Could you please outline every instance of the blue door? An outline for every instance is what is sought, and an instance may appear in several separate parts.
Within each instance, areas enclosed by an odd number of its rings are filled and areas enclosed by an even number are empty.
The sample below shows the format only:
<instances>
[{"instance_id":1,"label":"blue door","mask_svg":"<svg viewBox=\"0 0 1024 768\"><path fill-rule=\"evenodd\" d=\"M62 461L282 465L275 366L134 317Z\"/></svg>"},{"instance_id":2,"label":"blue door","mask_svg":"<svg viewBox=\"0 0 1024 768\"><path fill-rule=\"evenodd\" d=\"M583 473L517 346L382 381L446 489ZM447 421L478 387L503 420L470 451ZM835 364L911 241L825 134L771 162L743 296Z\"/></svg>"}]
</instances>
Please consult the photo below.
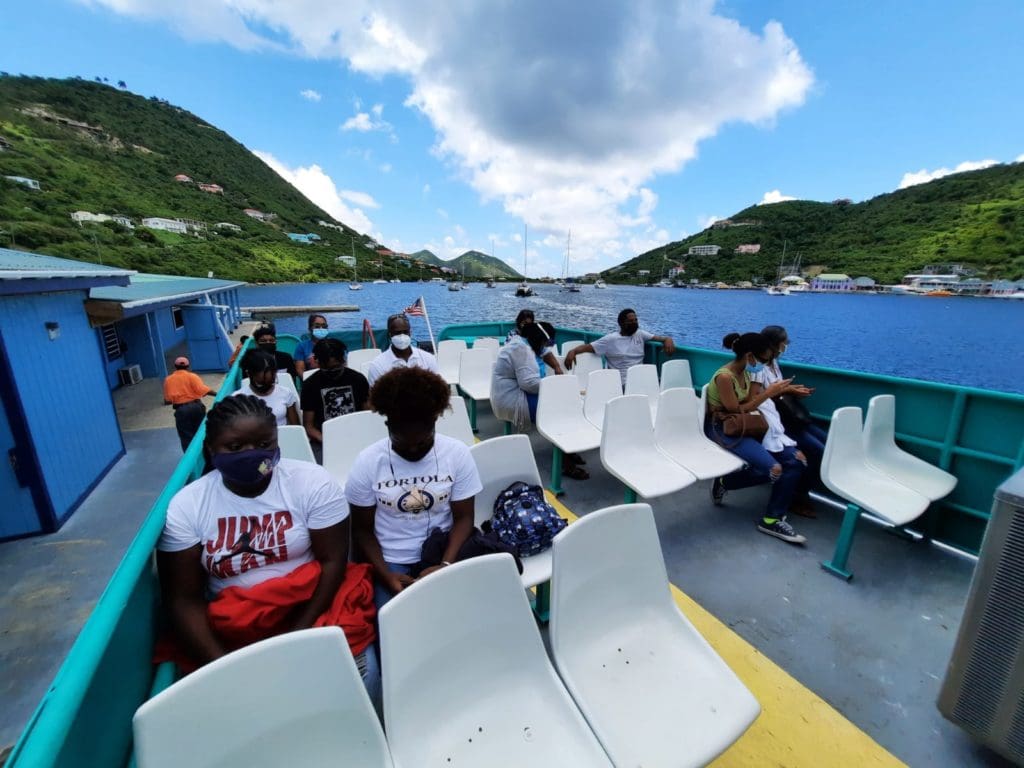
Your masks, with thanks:
<instances>
[{"instance_id":1,"label":"blue door","mask_svg":"<svg viewBox=\"0 0 1024 768\"><path fill-rule=\"evenodd\" d=\"M25 466L27 447L16 446L7 415L9 389L4 388L4 407L0 409L0 498L3 502L0 506L0 540L40 532L42 528L27 479L32 469ZM6 372L0 372L1 376Z\"/></svg>"}]
</instances>

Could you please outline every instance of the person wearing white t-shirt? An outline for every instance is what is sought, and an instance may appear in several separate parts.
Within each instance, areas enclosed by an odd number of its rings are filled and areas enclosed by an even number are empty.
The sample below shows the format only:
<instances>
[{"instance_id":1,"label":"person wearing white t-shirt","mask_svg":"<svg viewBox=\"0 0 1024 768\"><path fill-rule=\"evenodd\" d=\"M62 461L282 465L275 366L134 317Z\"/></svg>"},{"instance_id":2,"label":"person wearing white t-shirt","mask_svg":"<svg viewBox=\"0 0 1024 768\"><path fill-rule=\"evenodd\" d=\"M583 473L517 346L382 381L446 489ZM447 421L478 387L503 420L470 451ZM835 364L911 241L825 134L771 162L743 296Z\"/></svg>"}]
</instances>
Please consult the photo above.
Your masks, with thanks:
<instances>
[{"instance_id":1,"label":"person wearing white t-shirt","mask_svg":"<svg viewBox=\"0 0 1024 768\"><path fill-rule=\"evenodd\" d=\"M412 345L409 320L403 313L389 316L387 324L390 345L370 363L366 374L370 387L385 373L395 368L408 367L417 367L440 374L440 371L435 356Z\"/></svg>"},{"instance_id":2,"label":"person wearing white t-shirt","mask_svg":"<svg viewBox=\"0 0 1024 768\"><path fill-rule=\"evenodd\" d=\"M618 316L619 331L608 334L593 342L576 346L568 351L565 358L565 364L567 369L572 367L578 354L588 352L603 355L610 367L619 370L623 385L625 385L628 368L643 363L645 355L645 346L648 341L661 342L666 354L670 356L675 352L675 343L670 336L659 336L640 329L637 315L634 309L623 309Z\"/></svg>"},{"instance_id":3,"label":"person wearing white t-shirt","mask_svg":"<svg viewBox=\"0 0 1024 768\"><path fill-rule=\"evenodd\" d=\"M190 658L202 665L226 654L226 645L214 630L208 614L208 603L228 587L252 588L268 580L285 576L315 560L320 566L319 578L309 599L293 608L287 630L308 629L330 607L345 578L348 560L350 524L343 490L323 468L308 462L280 459L275 419L266 404L254 396L236 395L217 403L208 415L205 448L215 470L182 488L171 500L157 548L157 561L165 607L179 643ZM372 644L356 658L368 688L375 687L376 659Z\"/></svg>"},{"instance_id":4,"label":"person wearing white t-shirt","mask_svg":"<svg viewBox=\"0 0 1024 768\"><path fill-rule=\"evenodd\" d=\"M456 560L458 552L473 531L474 498L483 488L469 448L459 441L435 433L435 422L449 406L450 388L438 374L419 368L398 368L381 375L370 392L371 407L385 417L389 436L372 444L359 454L346 480L345 490L353 521L353 539L376 577L375 600L379 608L403 588ZM448 534L441 564L416 572L424 542L435 527Z\"/></svg>"},{"instance_id":5,"label":"person wearing white t-shirt","mask_svg":"<svg viewBox=\"0 0 1024 768\"><path fill-rule=\"evenodd\" d=\"M257 349L248 351L243 359L243 365L249 372L249 382L232 394L237 395L242 394L255 396L264 401L273 413L278 426L299 424L297 393L288 387L278 385L276 363L275 357L262 350Z\"/></svg>"}]
</instances>

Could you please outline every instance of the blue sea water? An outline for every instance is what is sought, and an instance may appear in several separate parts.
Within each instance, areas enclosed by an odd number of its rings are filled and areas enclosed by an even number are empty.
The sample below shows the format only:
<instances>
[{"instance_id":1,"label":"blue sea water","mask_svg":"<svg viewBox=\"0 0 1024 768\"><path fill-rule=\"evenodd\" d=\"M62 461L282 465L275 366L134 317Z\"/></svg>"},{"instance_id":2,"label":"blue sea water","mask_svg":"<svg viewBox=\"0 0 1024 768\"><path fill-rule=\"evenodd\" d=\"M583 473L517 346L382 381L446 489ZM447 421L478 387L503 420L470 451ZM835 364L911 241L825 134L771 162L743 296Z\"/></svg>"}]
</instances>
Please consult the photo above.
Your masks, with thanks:
<instances>
[{"instance_id":1,"label":"blue sea water","mask_svg":"<svg viewBox=\"0 0 1024 768\"><path fill-rule=\"evenodd\" d=\"M809 294L773 297L759 291L692 290L611 286L602 291L585 285L580 293L561 292L554 285L535 285L535 298L515 298L513 283L500 284L492 290L477 283L460 292L450 292L441 283L366 284L361 292L349 291L347 283L246 286L239 291L242 306L358 304L360 312L331 314L328 318L331 328L358 330L367 317L376 329L382 327L388 315L401 310L423 295L435 335L448 324L512 319L525 306L555 325L601 331L616 330L616 314L625 307L636 309L642 327L659 335L671 335L679 344L720 350L722 337L729 332L756 331L769 324L786 326L791 342L786 359L830 367L913 378L1024 394L1024 301L877 295ZM306 332L305 316L277 320L279 331L298 334ZM428 339L424 320L412 318L414 337Z\"/></svg>"}]
</instances>

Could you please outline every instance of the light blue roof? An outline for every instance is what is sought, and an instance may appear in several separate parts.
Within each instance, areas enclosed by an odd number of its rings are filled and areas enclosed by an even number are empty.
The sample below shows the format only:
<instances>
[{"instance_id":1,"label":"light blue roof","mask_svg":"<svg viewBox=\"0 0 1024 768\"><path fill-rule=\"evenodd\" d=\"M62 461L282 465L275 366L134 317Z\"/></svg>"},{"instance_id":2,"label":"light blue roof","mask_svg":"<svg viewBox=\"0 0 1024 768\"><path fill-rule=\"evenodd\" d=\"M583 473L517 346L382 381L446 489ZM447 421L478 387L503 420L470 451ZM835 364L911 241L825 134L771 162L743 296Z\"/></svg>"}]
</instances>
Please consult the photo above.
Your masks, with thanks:
<instances>
[{"instance_id":1,"label":"light blue roof","mask_svg":"<svg viewBox=\"0 0 1024 768\"><path fill-rule=\"evenodd\" d=\"M131 275L129 286L111 286L92 289L89 297L94 300L113 301L120 303L127 309L157 303L175 301L186 301L204 294L228 289L244 285L244 282L169 275L139 273Z\"/></svg>"},{"instance_id":2,"label":"light blue roof","mask_svg":"<svg viewBox=\"0 0 1024 768\"><path fill-rule=\"evenodd\" d=\"M122 278L135 275L133 270L94 264L85 262L3 248L0 248L0 280L72 278Z\"/></svg>"}]
</instances>

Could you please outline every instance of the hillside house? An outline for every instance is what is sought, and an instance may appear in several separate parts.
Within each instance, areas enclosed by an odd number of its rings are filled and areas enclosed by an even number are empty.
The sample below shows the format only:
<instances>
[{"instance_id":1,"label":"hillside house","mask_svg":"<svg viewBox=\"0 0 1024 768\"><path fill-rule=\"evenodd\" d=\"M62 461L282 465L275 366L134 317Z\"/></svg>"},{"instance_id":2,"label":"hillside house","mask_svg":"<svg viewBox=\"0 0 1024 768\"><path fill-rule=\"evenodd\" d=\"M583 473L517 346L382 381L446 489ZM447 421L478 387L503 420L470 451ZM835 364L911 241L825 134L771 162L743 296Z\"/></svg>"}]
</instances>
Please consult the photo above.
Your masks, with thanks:
<instances>
[{"instance_id":1,"label":"hillside house","mask_svg":"<svg viewBox=\"0 0 1024 768\"><path fill-rule=\"evenodd\" d=\"M340 225L329 222L322 220L318 220L318 225L324 227L333 229L343 233L344 227Z\"/></svg>"},{"instance_id":2,"label":"hillside house","mask_svg":"<svg viewBox=\"0 0 1024 768\"><path fill-rule=\"evenodd\" d=\"M219 222L214 225L216 229L221 230L225 230L237 232L241 232L241 227L235 224L227 222Z\"/></svg>"},{"instance_id":3,"label":"hillside house","mask_svg":"<svg viewBox=\"0 0 1024 768\"><path fill-rule=\"evenodd\" d=\"M685 273L685 268L681 266L674 266L668 270L667 275L668 279L674 279L677 277L682 277Z\"/></svg>"},{"instance_id":4,"label":"hillside house","mask_svg":"<svg viewBox=\"0 0 1024 768\"><path fill-rule=\"evenodd\" d=\"M721 246L715 245L696 245L688 247L688 256L717 256L721 250Z\"/></svg>"},{"instance_id":5,"label":"hillside house","mask_svg":"<svg viewBox=\"0 0 1024 768\"><path fill-rule=\"evenodd\" d=\"M761 248L761 244L741 244L734 249L734 254L756 254L760 252Z\"/></svg>"},{"instance_id":6,"label":"hillside house","mask_svg":"<svg viewBox=\"0 0 1024 768\"><path fill-rule=\"evenodd\" d=\"M33 190L41 190L40 184L37 180L25 177L9 175L7 175L3 178L26 187Z\"/></svg>"},{"instance_id":7,"label":"hillside house","mask_svg":"<svg viewBox=\"0 0 1024 768\"><path fill-rule=\"evenodd\" d=\"M202 221L185 218L177 218L174 220L185 225L188 231L197 232L205 231L207 228L207 224Z\"/></svg>"},{"instance_id":8,"label":"hillside house","mask_svg":"<svg viewBox=\"0 0 1024 768\"><path fill-rule=\"evenodd\" d=\"M267 213L257 209L247 208L243 210L243 214L260 221L266 222L276 218L276 214Z\"/></svg>"},{"instance_id":9,"label":"hillside house","mask_svg":"<svg viewBox=\"0 0 1024 768\"><path fill-rule=\"evenodd\" d=\"M0 135L0 151L8 151L12 150L12 146L10 142L4 137Z\"/></svg>"},{"instance_id":10,"label":"hillside house","mask_svg":"<svg viewBox=\"0 0 1024 768\"><path fill-rule=\"evenodd\" d=\"M190 177L184 174L179 174L174 177L174 181L181 183L191 183L194 181Z\"/></svg>"},{"instance_id":11,"label":"hillside house","mask_svg":"<svg viewBox=\"0 0 1024 768\"><path fill-rule=\"evenodd\" d=\"M294 242L297 242L305 244L312 244L321 240L320 236L314 233L286 233L287 237Z\"/></svg>"},{"instance_id":12,"label":"hillside house","mask_svg":"<svg viewBox=\"0 0 1024 768\"><path fill-rule=\"evenodd\" d=\"M129 229L134 229L135 227L130 217L119 214L110 215L110 220L122 227Z\"/></svg>"},{"instance_id":13,"label":"hillside house","mask_svg":"<svg viewBox=\"0 0 1024 768\"><path fill-rule=\"evenodd\" d=\"M70 214L70 217L81 226L84 222L95 223L101 223L111 220L111 217L103 213L98 214L87 211L76 211Z\"/></svg>"},{"instance_id":14,"label":"hillside house","mask_svg":"<svg viewBox=\"0 0 1024 768\"><path fill-rule=\"evenodd\" d=\"M188 233L188 227L184 222L174 219L170 219L159 217L146 217L141 220L142 226L151 229L171 232L184 235Z\"/></svg>"},{"instance_id":15,"label":"hillside house","mask_svg":"<svg viewBox=\"0 0 1024 768\"><path fill-rule=\"evenodd\" d=\"M811 291L821 291L838 292L855 290L855 285L853 280L846 274L831 273L823 273L812 278L810 285Z\"/></svg>"},{"instance_id":16,"label":"hillside house","mask_svg":"<svg viewBox=\"0 0 1024 768\"><path fill-rule=\"evenodd\" d=\"M347 255L340 255L336 257L336 261L345 265L349 267L356 267L356 260L353 256Z\"/></svg>"},{"instance_id":17,"label":"hillside house","mask_svg":"<svg viewBox=\"0 0 1024 768\"><path fill-rule=\"evenodd\" d=\"M219 184L213 183L200 183L196 186L202 191L213 194L223 194L224 190Z\"/></svg>"}]
</instances>

